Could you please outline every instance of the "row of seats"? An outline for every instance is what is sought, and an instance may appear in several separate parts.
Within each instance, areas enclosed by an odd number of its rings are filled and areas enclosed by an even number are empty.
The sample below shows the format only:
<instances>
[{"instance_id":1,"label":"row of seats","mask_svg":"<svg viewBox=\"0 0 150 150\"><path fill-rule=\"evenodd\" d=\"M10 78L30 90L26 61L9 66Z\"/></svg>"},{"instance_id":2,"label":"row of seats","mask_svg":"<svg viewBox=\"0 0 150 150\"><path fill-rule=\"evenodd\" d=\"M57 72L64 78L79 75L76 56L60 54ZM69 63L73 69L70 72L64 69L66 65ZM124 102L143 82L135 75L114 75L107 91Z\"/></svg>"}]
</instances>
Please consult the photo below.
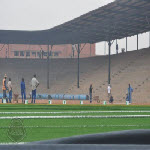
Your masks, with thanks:
<instances>
[{"instance_id":1,"label":"row of seats","mask_svg":"<svg viewBox=\"0 0 150 150\"><path fill-rule=\"evenodd\" d=\"M31 91L30 81L31 81L33 74L37 74L37 79L39 80L40 84L38 91L39 94L43 93L48 94L83 94L87 95L89 91L90 84L93 84L93 96L99 96L100 100L107 100L108 98L107 94L108 76L108 56L95 56L97 57L85 58L80 59L80 89L77 88L77 59L50 59L49 71L50 73L49 77L50 83L50 89L47 89L47 60L33 59L0 59L0 65L1 71L0 76L1 80L0 81L0 85L2 85L2 80L5 73L9 77L11 77L13 86L13 92L19 94L20 94L20 86L21 78L23 77L25 78L27 95L29 95ZM116 103L121 103L125 102L125 98L129 82L134 90L133 97L133 101L136 102L148 103L149 95L148 88L150 87L149 83L150 79L150 69L149 65L150 59L150 49L144 49L142 50L129 52L111 56L111 80L112 92L114 99ZM1 94L3 89L1 87L0 92Z\"/></svg>"}]
</instances>

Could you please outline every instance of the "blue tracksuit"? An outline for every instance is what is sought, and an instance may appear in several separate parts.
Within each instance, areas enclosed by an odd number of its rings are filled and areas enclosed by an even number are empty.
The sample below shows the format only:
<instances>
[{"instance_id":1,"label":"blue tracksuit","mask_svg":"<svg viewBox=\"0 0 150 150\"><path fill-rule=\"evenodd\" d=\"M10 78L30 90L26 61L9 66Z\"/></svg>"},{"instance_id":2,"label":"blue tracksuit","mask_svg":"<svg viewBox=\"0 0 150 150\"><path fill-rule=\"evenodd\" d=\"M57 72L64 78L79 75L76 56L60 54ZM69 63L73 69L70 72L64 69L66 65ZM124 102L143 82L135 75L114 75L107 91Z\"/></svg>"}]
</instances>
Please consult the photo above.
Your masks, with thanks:
<instances>
[{"instance_id":1,"label":"blue tracksuit","mask_svg":"<svg viewBox=\"0 0 150 150\"><path fill-rule=\"evenodd\" d=\"M132 95L133 89L130 85L130 88L128 88L128 99L129 103L132 103Z\"/></svg>"},{"instance_id":2,"label":"blue tracksuit","mask_svg":"<svg viewBox=\"0 0 150 150\"><path fill-rule=\"evenodd\" d=\"M36 95L36 89L34 90L32 90L32 102L30 103L35 103Z\"/></svg>"},{"instance_id":3,"label":"blue tracksuit","mask_svg":"<svg viewBox=\"0 0 150 150\"><path fill-rule=\"evenodd\" d=\"M22 103L24 103L24 101L26 98L26 91L25 82L22 81L21 84L21 93L22 99Z\"/></svg>"}]
</instances>

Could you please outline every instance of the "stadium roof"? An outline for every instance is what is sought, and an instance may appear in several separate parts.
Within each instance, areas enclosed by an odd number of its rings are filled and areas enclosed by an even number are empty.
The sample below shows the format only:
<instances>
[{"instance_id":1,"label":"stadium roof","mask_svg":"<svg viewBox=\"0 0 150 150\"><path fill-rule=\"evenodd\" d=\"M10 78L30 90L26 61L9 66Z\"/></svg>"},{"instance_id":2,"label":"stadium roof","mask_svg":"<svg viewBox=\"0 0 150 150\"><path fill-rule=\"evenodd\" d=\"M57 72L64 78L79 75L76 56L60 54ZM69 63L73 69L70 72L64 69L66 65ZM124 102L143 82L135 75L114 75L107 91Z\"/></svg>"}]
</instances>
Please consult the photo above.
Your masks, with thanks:
<instances>
[{"instance_id":1,"label":"stadium roof","mask_svg":"<svg viewBox=\"0 0 150 150\"><path fill-rule=\"evenodd\" d=\"M35 44L42 45L47 44L52 45L67 44L90 43L95 43L103 41L113 40L135 35L141 33L145 32L150 31L150 0L117 0L104 6L97 9L79 17L72 20L61 25L55 27L51 29L39 31L20 31L0 30L0 43L7 44Z\"/></svg>"}]
</instances>

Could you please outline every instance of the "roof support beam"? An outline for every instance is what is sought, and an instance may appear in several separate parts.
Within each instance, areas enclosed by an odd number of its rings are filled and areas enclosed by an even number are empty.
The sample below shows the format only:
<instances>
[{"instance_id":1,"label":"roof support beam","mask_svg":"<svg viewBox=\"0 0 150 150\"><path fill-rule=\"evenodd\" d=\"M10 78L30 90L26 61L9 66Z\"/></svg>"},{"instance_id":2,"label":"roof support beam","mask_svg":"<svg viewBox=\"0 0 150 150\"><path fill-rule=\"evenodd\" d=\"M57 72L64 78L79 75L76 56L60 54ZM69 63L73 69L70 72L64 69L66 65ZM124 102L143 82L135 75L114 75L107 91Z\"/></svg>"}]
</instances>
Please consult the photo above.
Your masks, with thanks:
<instances>
[{"instance_id":1,"label":"roof support beam","mask_svg":"<svg viewBox=\"0 0 150 150\"><path fill-rule=\"evenodd\" d=\"M126 53L128 50L128 37L126 37Z\"/></svg>"},{"instance_id":2,"label":"roof support beam","mask_svg":"<svg viewBox=\"0 0 150 150\"><path fill-rule=\"evenodd\" d=\"M137 36L137 50L139 50L139 42L138 33Z\"/></svg>"},{"instance_id":3,"label":"roof support beam","mask_svg":"<svg viewBox=\"0 0 150 150\"><path fill-rule=\"evenodd\" d=\"M47 89L49 89L49 45L47 45Z\"/></svg>"},{"instance_id":4,"label":"roof support beam","mask_svg":"<svg viewBox=\"0 0 150 150\"><path fill-rule=\"evenodd\" d=\"M109 51L109 55L108 59L109 57L108 63L109 61L108 66L108 83L110 86L111 82L111 74L110 76L111 72L111 57L110 59L111 55L111 41L109 39L108 45Z\"/></svg>"},{"instance_id":5,"label":"roof support beam","mask_svg":"<svg viewBox=\"0 0 150 150\"><path fill-rule=\"evenodd\" d=\"M149 32L149 49L150 47L150 30Z\"/></svg>"},{"instance_id":6,"label":"roof support beam","mask_svg":"<svg viewBox=\"0 0 150 150\"><path fill-rule=\"evenodd\" d=\"M78 51L77 49L78 55L78 65L77 78L77 88L80 88L80 82L79 84L80 76L80 44L78 44Z\"/></svg>"}]
</instances>

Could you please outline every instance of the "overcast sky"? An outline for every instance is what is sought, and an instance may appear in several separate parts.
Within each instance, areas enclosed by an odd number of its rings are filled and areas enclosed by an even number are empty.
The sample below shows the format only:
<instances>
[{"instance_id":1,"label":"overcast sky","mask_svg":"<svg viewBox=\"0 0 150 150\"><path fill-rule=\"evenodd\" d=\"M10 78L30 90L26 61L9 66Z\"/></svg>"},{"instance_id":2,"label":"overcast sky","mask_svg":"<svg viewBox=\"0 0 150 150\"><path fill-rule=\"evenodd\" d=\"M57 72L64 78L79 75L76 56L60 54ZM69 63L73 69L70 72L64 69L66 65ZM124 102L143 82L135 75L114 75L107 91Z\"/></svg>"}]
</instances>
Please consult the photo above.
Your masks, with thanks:
<instances>
[{"instance_id":1,"label":"overcast sky","mask_svg":"<svg viewBox=\"0 0 150 150\"><path fill-rule=\"evenodd\" d=\"M0 0L0 29L6 29L35 30L48 29L63 23L88 12L108 3L114 1L112 0Z\"/></svg>"},{"instance_id":2,"label":"overcast sky","mask_svg":"<svg viewBox=\"0 0 150 150\"><path fill-rule=\"evenodd\" d=\"M88 12L95 9L107 4L108 3L112 2L114 0L0 0L0 29L19 30L39 30L48 29L63 23ZM144 47L148 47L149 43L148 34L148 33L141 37L141 34L140 37L141 41L139 41L140 48ZM104 44L102 41L102 43L96 45L96 53L99 54L104 54ZM135 48L136 50L136 37L133 37L129 39L129 48L130 50ZM120 48L125 47L125 40L120 40L119 42L119 46ZM115 44L112 48L113 52L115 49Z\"/></svg>"}]
</instances>

